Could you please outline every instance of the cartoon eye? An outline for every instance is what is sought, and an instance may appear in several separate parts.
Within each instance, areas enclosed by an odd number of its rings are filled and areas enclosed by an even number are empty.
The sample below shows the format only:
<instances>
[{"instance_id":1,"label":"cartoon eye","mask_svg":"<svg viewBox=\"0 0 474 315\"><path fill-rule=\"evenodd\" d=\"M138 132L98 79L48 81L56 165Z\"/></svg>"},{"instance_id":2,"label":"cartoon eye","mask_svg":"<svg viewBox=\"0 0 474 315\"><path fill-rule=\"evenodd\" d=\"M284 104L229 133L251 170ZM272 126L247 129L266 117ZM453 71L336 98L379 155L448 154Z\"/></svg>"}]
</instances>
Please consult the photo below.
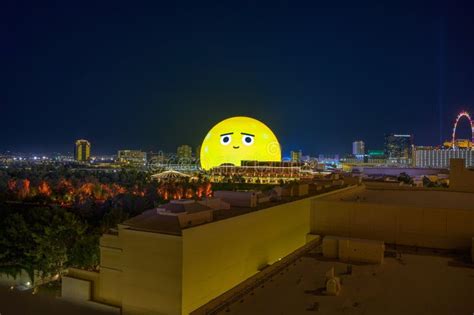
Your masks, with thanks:
<instances>
[{"instance_id":1,"label":"cartoon eye","mask_svg":"<svg viewBox=\"0 0 474 315\"><path fill-rule=\"evenodd\" d=\"M243 144L249 146L253 144L254 142L254 136L250 135L243 135L242 140Z\"/></svg>"},{"instance_id":2,"label":"cartoon eye","mask_svg":"<svg viewBox=\"0 0 474 315\"><path fill-rule=\"evenodd\" d=\"M221 136L220 140L222 145L227 145L231 143L231 135L221 135Z\"/></svg>"}]
</instances>

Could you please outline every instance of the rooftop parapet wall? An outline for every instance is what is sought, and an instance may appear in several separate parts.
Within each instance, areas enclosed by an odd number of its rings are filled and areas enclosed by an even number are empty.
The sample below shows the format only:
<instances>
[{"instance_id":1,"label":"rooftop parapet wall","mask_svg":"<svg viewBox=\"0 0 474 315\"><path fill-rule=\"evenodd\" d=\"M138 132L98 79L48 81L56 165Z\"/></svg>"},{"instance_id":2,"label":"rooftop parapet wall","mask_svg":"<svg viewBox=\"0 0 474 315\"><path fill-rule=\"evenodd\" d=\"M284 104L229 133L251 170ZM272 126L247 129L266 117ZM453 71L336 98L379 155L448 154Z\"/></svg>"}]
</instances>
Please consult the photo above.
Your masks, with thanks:
<instances>
[{"instance_id":1,"label":"rooftop parapet wall","mask_svg":"<svg viewBox=\"0 0 474 315\"><path fill-rule=\"evenodd\" d=\"M187 314L216 297L237 285L258 272L260 268L272 263L292 252L306 243L306 235L309 230L309 199L303 199L283 204L238 216L183 230L183 314Z\"/></svg>"},{"instance_id":2,"label":"rooftop parapet wall","mask_svg":"<svg viewBox=\"0 0 474 315\"><path fill-rule=\"evenodd\" d=\"M328 198L317 199L313 200L311 208L311 232L317 234L361 238L384 241L384 243L443 249L465 249L471 247L471 239L474 234L474 211L465 207L469 198L462 193L445 191L405 191L379 190L364 194L364 189L350 193L342 194L335 194ZM455 201L451 202L449 199L463 199L464 207L457 208ZM438 198L449 198L443 203L434 199L437 194L448 194ZM417 198L411 204L407 194L418 194Z\"/></svg>"},{"instance_id":3,"label":"rooftop parapet wall","mask_svg":"<svg viewBox=\"0 0 474 315\"><path fill-rule=\"evenodd\" d=\"M103 234L100 239L100 246L102 247L121 248L120 241L118 235L114 234Z\"/></svg>"},{"instance_id":4,"label":"rooftop parapet wall","mask_svg":"<svg viewBox=\"0 0 474 315\"><path fill-rule=\"evenodd\" d=\"M474 194L474 171L469 170L465 168L465 164L464 159L450 159L450 190L458 191L473 192Z\"/></svg>"},{"instance_id":5,"label":"rooftop parapet wall","mask_svg":"<svg viewBox=\"0 0 474 315\"><path fill-rule=\"evenodd\" d=\"M183 230L183 314L187 314L257 273L262 267L272 264L291 253L305 244L307 235L310 228L309 219L311 200L335 193L330 192L322 195L315 195L293 201L277 204L273 206L226 219L217 221ZM348 187L338 191L357 189L354 187Z\"/></svg>"}]
</instances>

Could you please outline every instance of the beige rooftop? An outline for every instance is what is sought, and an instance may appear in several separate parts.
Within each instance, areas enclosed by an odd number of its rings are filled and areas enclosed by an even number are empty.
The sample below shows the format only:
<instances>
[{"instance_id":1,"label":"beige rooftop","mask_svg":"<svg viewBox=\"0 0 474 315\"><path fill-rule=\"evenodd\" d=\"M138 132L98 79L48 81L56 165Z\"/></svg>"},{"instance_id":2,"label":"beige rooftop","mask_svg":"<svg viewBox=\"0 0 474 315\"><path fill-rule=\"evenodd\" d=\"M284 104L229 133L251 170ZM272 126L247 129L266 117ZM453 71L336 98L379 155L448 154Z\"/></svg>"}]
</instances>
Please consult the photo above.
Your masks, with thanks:
<instances>
[{"instance_id":1,"label":"beige rooftop","mask_svg":"<svg viewBox=\"0 0 474 315\"><path fill-rule=\"evenodd\" d=\"M181 235L181 228L179 220L177 216L167 215L163 215L158 212L157 209L153 209L145 211L141 214L123 222L121 225L129 227L130 229L146 231L177 235Z\"/></svg>"},{"instance_id":2,"label":"beige rooftop","mask_svg":"<svg viewBox=\"0 0 474 315\"><path fill-rule=\"evenodd\" d=\"M321 198L321 200L328 201L338 201L375 203L397 205L410 205L420 207L444 209L451 209L474 210L474 193L455 192L447 190L409 189L398 188L390 189L381 189L362 187L360 189L348 191L344 193L331 195Z\"/></svg>"}]
</instances>

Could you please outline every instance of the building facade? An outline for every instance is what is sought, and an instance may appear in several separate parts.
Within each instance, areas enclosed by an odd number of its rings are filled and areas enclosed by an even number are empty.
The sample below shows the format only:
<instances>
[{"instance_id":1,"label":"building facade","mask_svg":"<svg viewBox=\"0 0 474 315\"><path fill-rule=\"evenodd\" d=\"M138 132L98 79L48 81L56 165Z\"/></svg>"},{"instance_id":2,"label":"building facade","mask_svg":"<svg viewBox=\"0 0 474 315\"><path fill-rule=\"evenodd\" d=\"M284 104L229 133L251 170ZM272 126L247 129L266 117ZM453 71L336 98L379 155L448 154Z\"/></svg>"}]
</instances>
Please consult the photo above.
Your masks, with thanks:
<instances>
[{"instance_id":1,"label":"building facade","mask_svg":"<svg viewBox=\"0 0 474 315\"><path fill-rule=\"evenodd\" d=\"M302 163L292 162L253 161L242 161L240 166L224 165L212 168L209 172L208 177L211 182L237 182L263 184L276 184L290 182L301 179L302 175L301 170Z\"/></svg>"},{"instance_id":2,"label":"building facade","mask_svg":"<svg viewBox=\"0 0 474 315\"><path fill-rule=\"evenodd\" d=\"M256 211L244 211L239 215L231 214L247 208L226 208L208 203L184 205L184 213L175 205L167 205L166 213L159 209L150 210L119 225L118 229L112 230L101 237L100 244L101 257L100 272L93 272L71 269L66 277L63 277L63 296L75 297L77 302L88 303L101 303L120 308L123 315L148 314L164 314L175 315L188 314L306 244L306 237L310 227L310 210L311 200L320 196L311 196L293 201L275 205ZM175 201L182 204L187 201Z\"/></svg>"},{"instance_id":3,"label":"building facade","mask_svg":"<svg viewBox=\"0 0 474 315\"><path fill-rule=\"evenodd\" d=\"M142 151L138 150L119 150L117 155L118 161L120 164L136 167L142 167L146 165L147 157L146 153Z\"/></svg>"},{"instance_id":4,"label":"building facade","mask_svg":"<svg viewBox=\"0 0 474 315\"><path fill-rule=\"evenodd\" d=\"M388 187L384 182L380 186L370 187L362 185L350 190L343 191L318 199L314 199L311 209L311 232L315 234L328 235L383 241L389 244L444 249L469 249L472 245L472 236L474 232L474 212L471 207L474 202L474 194L467 193L445 189L405 189L397 187Z\"/></svg>"},{"instance_id":5,"label":"building facade","mask_svg":"<svg viewBox=\"0 0 474 315\"><path fill-rule=\"evenodd\" d=\"M75 142L75 144L74 157L76 161L82 162L86 162L90 161L90 159L91 145L89 141L82 139L80 139Z\"/></svg>"},{"instance_id":6,"label":"building facade","mask_svg":"<svg viewBox=\"0 0 474 315\"><path fill-rule=\"evenodd\" d=\"M403 158L408 159L412 157L413 136L405 134L404 135L400 134L386 134L385 137L385 145L384 152L387 158L392 159L398 159Z\"/></svg>"},{"instance_id":7,"label":"building facade","mask_svg":"<svg viewBox=\"0 0 474 315\"><path fill-rule=\"evenodd\" d=\"M290 154L291 162L301 162L302 160L302 151L300 150L296 151L291 151Z\"/></svg>"},{"instance_id":8,"label":"building facade","mask_svg":"<svg viewBox=\"0 0 474 315\"><path fill-rule=\"evenodd\" d=\"M430 168L449 168L451 159L459 158L464 159L466 167L474 167L474 150L470 149L448 149L444 148L422 147L416 147L414 151L414 156L413 158L415 167Z\"/></svg>"},{"instance_id":9,"label":"building facade","mask_svg":"<svg viewBox=\"0 0 474 315\"><path fill-rule=\"evenodd\" d=\"M192 156L192 147L188 145L182 145L177 148L177 155L178 161L181 160L191 160Z\"/></svg>"},{"instance_id":10,"label":"building facade","mask_svg":"<svg viewBox=\"0 0 474 315\"><path fill-rule=\"evenodd\" d=\"M166 163L167 159L163 151L159 150L161 151L155 152L151 152L153 151L147 152L147 163L150 165L161 165Z\"/></svg>"},{"instance_id":11,"label":"building facade","mask_svg":"<svg viewBox=\"0 0 474 315\"><path fill-rule=\"evenodd\" d=\"M364 141L354 141L352 144L352 154L356 156L366 155L365 154L365 145Z\"/></svg>"},{"instance_id":12,"label":"building facade","mask_svg":"<svg viewBox=\"0 0 474 315\"><path fill-rule=\"evenodd\" d=\"M450 181L449 188L454 191L460 191L474 193L474 171L466 169L465 162L461 159L451 159L450 164ZM474 247L473 249L472 249L474 254Z\"/></svg>"}]
</instances>

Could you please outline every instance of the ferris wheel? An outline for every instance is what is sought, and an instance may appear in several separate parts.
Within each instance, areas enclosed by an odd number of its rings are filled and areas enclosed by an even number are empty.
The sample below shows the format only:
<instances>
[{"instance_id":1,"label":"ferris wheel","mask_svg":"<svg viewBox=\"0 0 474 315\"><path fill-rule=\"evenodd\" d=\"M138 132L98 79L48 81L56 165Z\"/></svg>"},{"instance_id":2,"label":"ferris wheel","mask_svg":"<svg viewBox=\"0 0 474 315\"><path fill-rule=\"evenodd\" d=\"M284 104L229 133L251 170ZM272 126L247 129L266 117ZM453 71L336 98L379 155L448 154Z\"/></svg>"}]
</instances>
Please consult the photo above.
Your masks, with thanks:
<instances>
[{"instance_id":1,"label":"ferris wheel","mask_svg":"<svg viewBox=\"0 0 474 315\"><path fill-rule=\"evenodd\" d=\"M472 136L471 137L471 142L474 143L474 124L468 112L464 111L460 113L459 113L455 121L452 136L452 140L451 145L452 143L452 148L454 149L456 145L455 141L456 129L459 121L462 117L466 117L469 121L469 122L471 129Z\"/></svg>"}]
</instances>

